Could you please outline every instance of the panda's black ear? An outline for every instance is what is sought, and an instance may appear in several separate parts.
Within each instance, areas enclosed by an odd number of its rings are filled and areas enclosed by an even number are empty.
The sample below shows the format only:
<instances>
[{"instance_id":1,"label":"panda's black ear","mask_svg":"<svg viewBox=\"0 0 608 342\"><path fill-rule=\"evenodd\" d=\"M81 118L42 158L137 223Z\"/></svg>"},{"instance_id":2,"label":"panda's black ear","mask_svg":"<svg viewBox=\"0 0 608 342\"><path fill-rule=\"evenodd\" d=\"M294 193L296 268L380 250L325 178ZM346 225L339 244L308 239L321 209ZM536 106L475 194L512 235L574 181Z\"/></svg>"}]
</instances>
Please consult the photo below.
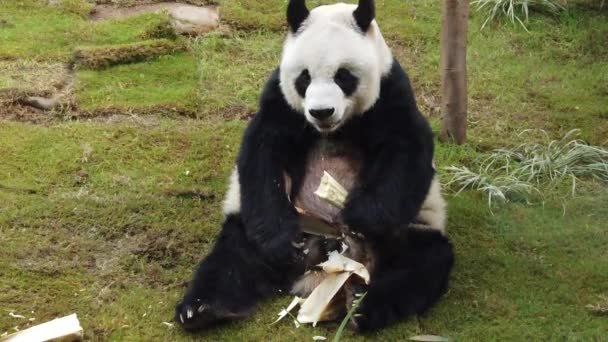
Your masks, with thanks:
<instances>
[{"instance_id":1,"label":"panda's black ear","mask_svg":"<svg viewBox=\"0 0 608 342\"><path fill-rule=\"evenodd\" d=\"M359 4L357 8L353 14L356 22L358 26L364 33L367 32L371 24L375 17L375 7L374 0L359 0Z\"/></svg>"},{"instance_id":2,"label":"panda's black ear","mask_svg":"<svg viewBox=\"0 0 608 342\"><path fill-rule=\"evenodd\" d=\"M301 25L308 17L310 12L307 8L304 0L290 0L287 10L287 20L291 30L294 34L297 32Z\"/></svg>"}]
</instances>

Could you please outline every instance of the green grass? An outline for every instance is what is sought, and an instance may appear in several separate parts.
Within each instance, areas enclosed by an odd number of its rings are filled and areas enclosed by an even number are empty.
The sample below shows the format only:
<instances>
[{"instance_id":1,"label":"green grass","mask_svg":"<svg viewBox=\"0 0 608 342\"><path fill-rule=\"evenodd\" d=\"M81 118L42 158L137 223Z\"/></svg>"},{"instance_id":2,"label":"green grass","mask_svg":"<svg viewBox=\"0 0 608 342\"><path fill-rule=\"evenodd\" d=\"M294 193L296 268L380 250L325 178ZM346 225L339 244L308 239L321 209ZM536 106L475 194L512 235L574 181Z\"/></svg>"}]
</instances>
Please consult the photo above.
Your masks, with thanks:
<instances>
[{"instance_id":1,"label":"green grass","mask_svg":"<svg viewBox=\"0 0 608 342\"><path fill-rule=\"evenodd\" d=\"M0 50L0 59L20 59L44 61L52 60L68 61L74 48L81 45L94 45L123 44L137 42L146 38L146 35L150 29L167 21L166 16L161 14L147 14L122 20L110 20L97 23L91 22L80 16L62 10L58 7L52 6L45 6L34 0L26 1L6 1L0 2L0 17L10 21L11 25L0 29L0 40L3 44Z\"/></svg>"},{"instance_id":2,"label":"green grass","mask_svg":"<svg viewBox=\"0 0 608 342\"><path fill-rule=\"evenodd\" d=\"M605 86L608 82L608 63L598 62L606 55L606 49L590 48L587 36L595 32L608 33L608 25L599 13L573 8L559 19L534 17L529 26L531 32L502 28L493 30L485 29L481 31L475 26L481 18L476 16L471 28L469 55L469 90L473 120L487 133L489 126L494 126L493 132L500 134L523 128L531 128L525 123L533 123L535 128L544 128L561 135L575 127L582 128L583 138L595 144L605 144L608 133L608 121L602 119L608 107L608 99ZM482 121L487 117L494 119L490 125Z\"/></svg>"},{"instance_id":3,"label":"green grass","mask_svg":"<svg viewBox=\"0 0 608 342\"><path fill-rule=\"evenodd\" d=\"M277 34L266 34L254 33L230 38L212 36L196 45L195 50L200 61L201 82L199 87L200 101L200 109L202 116L207 117L211 116L232 118L237 114L243 114L255 112L261 90L271 71L277 67L277 62L280 58L281 36ZM226 87L225 80L231 79L232 87Z\"/></svg>"},{"instance_id":4,"label":"green grass","mask_svg":"<svg viewBox=\"0 0 608 342\"><path fill-rule=\"evenodd\" d=\"M4 310L0 316L0 332L23 322L8 317L8 311L34 317L39 322L63 314L78 312L88 337L115 339L190 339L185 335L161 324L171 318L172 309L199 258L209 250L221 220L219 206L244 124L236 122L209 125L203 121L180 121L161 119L151 125L86 123L63 124L46 127L9 123L0 124L0 155L5 162L0 167L0 241L4 247L0 251L2 276L0 296ZM604 250L608 240L602 225L608 217L608 190L597 187L574 199L550 199L544 206L506 205L490 214L483 197L468 192L450 200L450 234L456 247L457 261L449 294L425 318L410 320L373 337L394 340L422 333L433 333L459 340L532 338L589 340L603 336L606 319L589 315L584 306L596 302L596 296L605 292L605 275L608 271ZM272 339L279 336L307 341L307 333L296 330L288 320L273 326L268 325L290 298L284 297L263 305L255 318L210 332L206 337L213 339ZM466 160L471 152L460 153L460 157L449 157L452 147L439 146L439 164L450 160ZM338 325L331 324L315 329L303 328L316 335L331 336ZM174 196L184 190L205 193L205 200Z\"/></svg>"},{"instance_id":5,"label":"green grass","mask_svg":"<svg viewBox=\"0 0 608 342\"><path fill-rule=\"evenodd\" d=\"M0 51L0 59L20 59L47 60L66 59L75 42L83 36L79 29L85 20L75 15L67 15L55 8L44 8L40 5L36 5L32 2L22 2L5 1L0 3L2 10L0 15L11 22L11 26L0 29L0 40L2 44Z\"/></svg>"},{"instance_id":6,"label":"green grass","mask_svg":"<svg viewBox=\"0 0 608 342\"><path fill-rule=\"evenodd\" d=\"M195 113L197 106L197 88L200 78L198 71L198 60L188 53L169 56L162 56L155 60L147 62L118 66L99 71L80 71L77 75L77 86L76 95L79 104L84 111L91 111L106 112L113 108L119 111L138 110L145 112L149 112L163 108L170 111L190 113Z\"/></svg>"},{"instance_id":7,"label":"green grass","mask_svg":"<svg viewBox=\"0 0 608 342\"><path fill-rule=\"evenodd\" d=\"M189 40L189 50L143 62L110 67L99 71L77 70L74 117L90 116L92 121L50 121L44 126L0 120L0 334L17 326L24 329L29 323L8 316L10 312L36 318L37 323L74 312L78 313L88 339L97 340L308 340L316 334L332 338L339 323L295 329L289 320L270 326L276 315L292 298L283 297L263 304L252 319L215 329L201 336L190 336L161 324L169 320L197 262L209 251L220 227L222 197L246 122L237 120L255 111L262 84L279 62L284 27L284 1L221 0L223 21L233 27L230 33ZM604 340L607 318L591 314L584 306L599 303L601 295L608 296L605 223L608 218L608 190L591 181L580 181L574 198L568 185L543 188L543 202L497 204L490 213L485 195L469 191L449 197L450 215L448 230L458 256L448 295L425 316L412 319L368 338L390 341L404 340L413 335L428 334L445 336L453 340ZM534 13L526 25L530 32L500 21L480 30L484 17L472 11L469 40L470 142L465 146L436 145L437 166L472 166L480 155L495 148L511 148L523 142L517 134L527 128L544 128L553 139L576 127L581 129L581 138L595 145L608 145L608 40L608 22L600 11L571 2L568 11L555 17ZM76 48L137 43L147 39L165 38L166 16L149 15L94 24L65 9L42 6L34 0L0 0L0 46L1 88L48 92L58 87L51 72L62 62L68 62ZM397 58L408 69L422 110L428 114L439 105L439 57L440 3L418 0L411 3L378 0L378 21ZM94 116L118 113L132 114L102 119ZM345 340L365 340L347 331ZM538 142L543 137L527 136L525 141ZM195 120L175 117L176 113L199 118ZM311 6L333 1L309 1ZM438 130L436 116L430 122Z\"/></svg>"}]
</instances>

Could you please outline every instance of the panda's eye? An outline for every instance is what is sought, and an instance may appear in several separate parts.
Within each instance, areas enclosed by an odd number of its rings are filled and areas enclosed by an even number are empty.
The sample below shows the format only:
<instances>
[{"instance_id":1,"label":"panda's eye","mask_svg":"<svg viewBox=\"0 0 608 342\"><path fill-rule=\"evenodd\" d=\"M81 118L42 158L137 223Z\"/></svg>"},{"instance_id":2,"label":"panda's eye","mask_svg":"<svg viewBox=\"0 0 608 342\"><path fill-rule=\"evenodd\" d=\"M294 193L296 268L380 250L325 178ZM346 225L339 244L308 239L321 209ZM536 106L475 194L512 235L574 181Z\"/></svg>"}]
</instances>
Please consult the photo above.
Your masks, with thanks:
<instances>
[{"instance_id":1,"label":"panda's eye","mask_svg":"<svg viewBox=\"0 0 608 342\"><path fill-rule=\"evenodd\" d=\"M303 98L305 97L306 91L311 82L311 77L309 72L308 69L304 69L300 74L295 81L295 87L299 95Z\"/></svg>"},{"instance_id":2,"label":"panda's eye","mask_svg":"<svg viewBox=\"0 0 608 342\"><path fill-rule=\"evenodd\" d=\"M339 68L334 77L334 80L336 83L342 90L346 96L350 96L356 91L358 84L358 78L354 75L346 68Z\"/></svg>"}]
</instances>

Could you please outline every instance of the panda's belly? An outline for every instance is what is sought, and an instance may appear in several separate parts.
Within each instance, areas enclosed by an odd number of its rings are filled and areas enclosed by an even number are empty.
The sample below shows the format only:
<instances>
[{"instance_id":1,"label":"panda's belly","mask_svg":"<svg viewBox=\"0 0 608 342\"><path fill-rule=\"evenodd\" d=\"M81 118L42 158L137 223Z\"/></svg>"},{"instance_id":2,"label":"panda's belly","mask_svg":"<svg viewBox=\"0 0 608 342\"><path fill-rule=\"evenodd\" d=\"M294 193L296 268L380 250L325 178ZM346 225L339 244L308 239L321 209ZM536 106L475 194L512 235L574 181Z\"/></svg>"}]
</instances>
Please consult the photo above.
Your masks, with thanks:
<instances>
[{"instance_id":1,"label":"panda's belly","mask_svg":"<svg viewBox=\"0 0 608 342\"><path fill-rule=\"evenodd\" d=\"M314 193L318 188L324 172L328 173L349 192L357 185L357 181L362 159L361 153L353 146L347 143L341 141L321 140L310 152L307 158L304 175L299 190L292 201L295 206L331 224L341 224L340 209L322 200Z\"/></svg>"}]
</instances>

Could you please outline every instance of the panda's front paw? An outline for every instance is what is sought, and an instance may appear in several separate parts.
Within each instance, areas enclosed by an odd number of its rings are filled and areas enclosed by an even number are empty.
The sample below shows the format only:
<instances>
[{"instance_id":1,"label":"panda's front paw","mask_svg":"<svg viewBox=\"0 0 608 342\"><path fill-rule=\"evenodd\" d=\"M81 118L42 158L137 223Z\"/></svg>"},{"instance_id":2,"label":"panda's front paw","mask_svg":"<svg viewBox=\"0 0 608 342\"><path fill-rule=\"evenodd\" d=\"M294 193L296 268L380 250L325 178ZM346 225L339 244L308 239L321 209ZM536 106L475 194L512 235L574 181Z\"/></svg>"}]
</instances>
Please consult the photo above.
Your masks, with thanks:
<instances>
[{"instance_id":1,"label":"panda's front paw","mask_svg":"<svg viewBox=\"0 0 608 342\"><path fill-rule=\"evenodd\" d=\"M364 297L363 297L358 305L357 309L353 314L349 322L349 328L359 333L363 333L363 334L371 332L378 330L382 326L378 322L379 319L381 319L381 315L379 311L373 309L366 301Z\"/></svg>"},{"instance_id":2,"label":"panda's front paw","mask_svg":"<svg viewBox=\"0 0 608 342\"><path fill-rule=\"evenodd\" d=\"M381 204L371 196L369 194L360 191L352 194L349 198L342 212L342 218L350 230L368 236L381 233L383 219L381 218L382 209Z\"/></svg>"},{"instance_id":3,"label":"panda's front paw","mask_svg":"<svg viewBox=\"0 0 608 342\"><path fill-rule=\"evenodd\" d=\"M207 310L207 305L199 301L201 300L191 301L184 299L184 301L176 306L174 321L188 331L195 331L202 330L211 326L218 322L216 318L217 315L211 310Z\"/></svg>"},{"instance_id":4,"label":"panda's front paw","mask_svg":"<svg viewBox=\"0 0 608 342\"><path fill-rule=\"evenodd\" d=\"M266 261L275 266L284 267L292 267L303 262L304 258L304 253L298 241L298 235L291 232L299 230L298 225L294 223L292 227L290 222L289 226L283 224L280 229L277 230L277 234L262 242L260 247L263 256Z\"/></svg>"},{"instance_id":5,"label":"panda's front paw","mask_svg":"<svg viewBox=\"0 0 608 342\"><path fill-rule=\"evenodd\" d=\"M177 305L174 318L175 322L182 326L184 330L193 332L207 329L220 323L226 321L241 319L247 317L250 313L244 310L234 310L214 304L205 303L199 299L192 299L184 298L183 302Z\"/></svg>"}]
</instances>

